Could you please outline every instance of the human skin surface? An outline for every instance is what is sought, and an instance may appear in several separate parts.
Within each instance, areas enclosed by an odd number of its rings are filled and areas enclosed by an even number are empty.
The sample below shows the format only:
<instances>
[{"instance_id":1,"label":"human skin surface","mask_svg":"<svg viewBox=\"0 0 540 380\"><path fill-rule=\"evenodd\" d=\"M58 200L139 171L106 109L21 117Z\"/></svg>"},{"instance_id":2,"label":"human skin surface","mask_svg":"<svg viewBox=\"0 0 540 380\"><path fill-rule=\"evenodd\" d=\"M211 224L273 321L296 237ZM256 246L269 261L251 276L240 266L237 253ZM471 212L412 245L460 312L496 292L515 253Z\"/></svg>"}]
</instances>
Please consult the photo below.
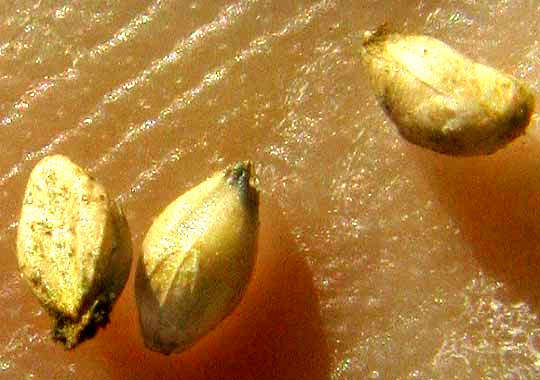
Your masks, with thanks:
<instances>
[{"instance_id":1,"label":"human skin surface","mask_svg":"<svg viewBox=\"0 0 540 380\"><path fill-rule=\"evenodd\" d=\"M459 159L425 151L404 141L376 103L359 56L362 32L389 21L398 31L435 36L479 62L484 62L525 81L538 92L540 51L536 41L540 20L540 5L533 1L347 1L106 1L53 3L32 0L11 2L0 5L0 187L0 373L11 379L364 379L540 378L540 260L539 188L540 144L535 115L525 135L492 156ZM125 209L136 255L153 218L176 197L235 160L254 160L261 187L258 256L252 280L240 305L223 323L186 352L166 357L145 348L138 330L132 275L111 316L110 325L75 350L66 351L49 339L49 321L18 273L15 252L15 231L27 178L38 159L53 153L65 154L98 179Z\"/></svg>"}]
</instances>

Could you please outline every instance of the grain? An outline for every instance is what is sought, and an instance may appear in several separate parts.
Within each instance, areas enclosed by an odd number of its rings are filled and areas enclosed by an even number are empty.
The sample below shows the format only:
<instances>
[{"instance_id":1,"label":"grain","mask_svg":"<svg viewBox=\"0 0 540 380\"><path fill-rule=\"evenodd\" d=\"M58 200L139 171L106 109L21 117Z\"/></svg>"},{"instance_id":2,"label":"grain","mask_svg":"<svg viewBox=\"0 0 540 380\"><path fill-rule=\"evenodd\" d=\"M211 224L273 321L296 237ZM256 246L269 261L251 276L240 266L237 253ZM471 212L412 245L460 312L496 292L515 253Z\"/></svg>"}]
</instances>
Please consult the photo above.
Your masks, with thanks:
<instances>
[{"instance_id":1,"label":"grain","mask_svg":"<svg viewBox=\"0 0 540 380\"><path fill-rule=\"evenodd\" d=\"M123 288L129 273L131 258L131 246L129 232L124 216L99 183L66 157L57 155L43 158L31 172L25 192L17 234L17 255L20 271L34 294L53 319L53 338L62 343L68 348L72 348L95 334L97 328L107 323L110 310Z\"/></svg>"},{"instance_id":2,"label":"grain","mask_svg":"<svg viewBox=\"0 0 540 380\"><path fill-rule=\"evenodd\" d=\"M486 65L476 63L437 39L422 35L407 35L388 32L383 27L374 33L366 31L362 51L363 61L369 72L373 88L380 104L397 127L401 135L412 143L441 153L467 156L493 153L524 133L534 109L534 98L528 86L515 78Z\"/></svg>"},{"instance_id":3,"label":"grain","mask_svg":"<svg viewBox=\"0 0 540 380\"><path fill-rule=\"evenodd\" d=\"M153 350L166 354L182 351L204 336L230 314L240 300L250 278L255 258L258 223L258 208L259 198L254 171L251 162L239 162L213 176L176 199L156 218L145 237L142 248L142 256L138 262L136 280L136 297L142 334L146 345Z\"/></svg>"}]
</instances>

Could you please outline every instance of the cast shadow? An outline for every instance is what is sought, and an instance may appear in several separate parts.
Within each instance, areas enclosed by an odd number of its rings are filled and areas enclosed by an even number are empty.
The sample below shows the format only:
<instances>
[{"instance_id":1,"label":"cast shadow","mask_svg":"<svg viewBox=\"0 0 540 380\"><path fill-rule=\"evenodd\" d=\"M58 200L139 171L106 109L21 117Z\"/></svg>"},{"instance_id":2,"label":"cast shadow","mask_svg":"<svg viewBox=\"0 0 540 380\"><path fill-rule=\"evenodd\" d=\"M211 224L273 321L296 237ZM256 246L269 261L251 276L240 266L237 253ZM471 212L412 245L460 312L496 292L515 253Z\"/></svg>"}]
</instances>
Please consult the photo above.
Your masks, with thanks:
<instances>
[{"instance_id":1,"label":"cast shadow","mask_svg":"<svg viewBox=\"0 0 540 380\"><path fill-rule=\"evenodd\" d=\"M540 169L540 150L535 142L524 137L492 156L469 158L457 158L442 155L411 146L410 151L423 170L444 207L455 217L464 236L472 245L475 258L486 272L506 285L502 297L508 297L513 302L525 301L538 313L540 309Z\"/></svg>"},{"instance_id":2,"label":"cast shadow","mask_svg":"<svg viewBox=\"0 0 540 380\"><path fill-rule=\"evenodd\" d=\"M279 207L267 204L261 211L261 224L258 255L254 275L241 303L234 312L213 331L186 352L167 356L152 352L144 347L138 331L138 317L134 302L132 277L125 294L112 317L110 326L104 331L97 350L101 351L115 379L139 379L152 380L183 379L236 379L292 379L325 380L329 378L330 358L321 320L318 295L313 283L311 271L304 257L300 255L290 236L290 230L280 217Z\"/></svg>"}]
</instances>

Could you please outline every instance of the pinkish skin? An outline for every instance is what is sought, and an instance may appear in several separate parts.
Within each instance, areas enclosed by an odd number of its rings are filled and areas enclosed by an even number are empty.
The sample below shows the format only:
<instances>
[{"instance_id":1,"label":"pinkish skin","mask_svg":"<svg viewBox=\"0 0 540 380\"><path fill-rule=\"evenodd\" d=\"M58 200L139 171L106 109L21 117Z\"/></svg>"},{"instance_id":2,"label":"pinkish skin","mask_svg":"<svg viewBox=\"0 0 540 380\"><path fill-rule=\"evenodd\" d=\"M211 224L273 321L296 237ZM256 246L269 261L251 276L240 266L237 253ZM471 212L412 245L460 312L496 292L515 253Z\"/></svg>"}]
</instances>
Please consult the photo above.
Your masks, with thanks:
<instances>
[{"instance_id":1,"label":"pinkish skin","mask_svg":"<svg viewBox=\"0 0 540 380\"><path fill-rule=\"evenodd\" d=\"M0 321L2 325L0 369L9 378L169 379L263 379L448 378L540 376L535 363L540 349L538 239L539 143L534 139L535 117L526 135L491 157L455 159L424 151L403 141L374 100L358 52L360 33L387 20L405 31L434 35L475 59L483 59L537 87L536 37L540 12L535 2L418 2L388 1L382 2L282 2L209 2L183 7L174 2L108 2L106 7L94 2L68 2L64 8L55 4L6 2L0 22L4 38L1 63L0 120L11 120L1 128L0 195L1 222ZM110 326L70 353L48 339L48 320L16 273L14 225L27 176L40 155L60 151L90 170L125 207L136 253L154 216L177 196L229 162L248 159L260 162L261 196L259 253L253 278L238 309L216 329L185 353L166 357L145 349L139 334L131 279L113 311ZM55 84L40 96L29 96L45 79ZM14 107L27 98L28 108Z\"/></svg>"}]
</instances>

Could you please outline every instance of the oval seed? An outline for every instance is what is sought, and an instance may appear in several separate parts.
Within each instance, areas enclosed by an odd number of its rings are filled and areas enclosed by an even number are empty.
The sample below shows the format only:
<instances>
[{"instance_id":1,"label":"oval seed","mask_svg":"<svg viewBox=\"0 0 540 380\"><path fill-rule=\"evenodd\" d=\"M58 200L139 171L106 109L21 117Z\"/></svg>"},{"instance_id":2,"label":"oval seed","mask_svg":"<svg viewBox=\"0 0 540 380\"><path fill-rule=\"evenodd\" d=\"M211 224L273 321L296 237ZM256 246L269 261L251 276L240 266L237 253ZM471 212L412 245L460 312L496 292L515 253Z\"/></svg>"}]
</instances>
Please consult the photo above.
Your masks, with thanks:
<instances>
[{"instance_id":1,"label":"oval seed","mask_svg":"<svg viewBox=\"0 0 540 380\"><path fill-rule=\"evenodd\" d=\"M530 120L534 107L534 98L529 88L522 82L491 67L474 62L439 40L424 35L405 35L386 32L383 28L374 33L366 31L362 51L363 60L368 69L374 91L381 105L404 137L410 142L435 151L453 155L476 155L493 153L523 133Z\"/></svg>"},{"instance_id":2,"label":"oval seed","mask_svg":"<svg viewBox=\"0 0 540 380\"><path fill-rule=\"evenodd\" d=\"M138 263L136 279L136 297L142 334L146 345L151 349L166 354L182 351L206 334L231 313L240 300L249 280L254 264L258 226L258 191L255 185L256 179L251 162L239 162L222 172L218 173L173 201L155 220L146 235L142 247L142 256Z\"/></svg>"},{"instance_id":3,"label":"oval seed","mask_svg":"<svg viewBox=\"0 0 540 380\"><path fill-rule=\"evenodd\" d=\"M68 348L72 348L84 340L93 337L97 328L108 323L108 315L116 299L121 292L129 274L131 259L131 249L129 231L123 214L109 198L102 186L66 157L56 154L42 159L31 172L26 189L17 234L17 254L20 271L35 295L53 319L53 338L63 343Z\"/></svg>"}]
</instances>

